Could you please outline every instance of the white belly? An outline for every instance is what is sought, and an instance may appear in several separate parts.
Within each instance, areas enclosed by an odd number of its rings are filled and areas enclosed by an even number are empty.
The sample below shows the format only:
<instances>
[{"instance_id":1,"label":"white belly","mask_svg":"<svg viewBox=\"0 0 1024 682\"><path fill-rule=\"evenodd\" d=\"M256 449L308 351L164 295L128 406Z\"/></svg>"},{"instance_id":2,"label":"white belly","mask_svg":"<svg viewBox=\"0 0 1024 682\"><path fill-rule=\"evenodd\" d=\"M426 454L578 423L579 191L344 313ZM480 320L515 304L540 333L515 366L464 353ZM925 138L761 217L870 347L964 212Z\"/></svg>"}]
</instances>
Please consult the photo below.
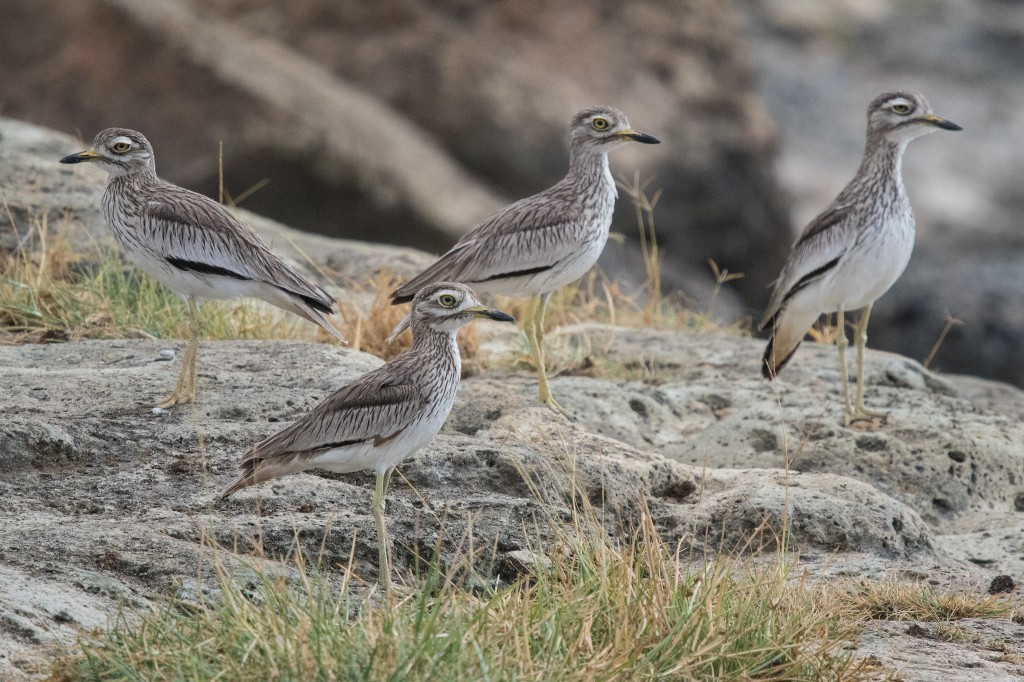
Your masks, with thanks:
<instances>
[{"instance_id":1,"label":"white belly","mask_svg":"<svg viewBox=\"0 0 1024 682\"><path fill-rule=\"evenodd\" d=\"M347 473L371 469L383 471L396 466L404 459L418 450L439 432L444 422L443 418L437 426L426 421L412 425L392 440L378 446L373 445L373 441L367 441L358 445L330 450L307 461L303 469L316 468L341 473Z\"/></svg>"},{"instance_id":2,"label":"white belly","mask_svg":"<svg viewBox=\"0 0 1024 682\"><path fill-rule=\"evenodd\" d=\"M425 445L441 430L451 411L459 382L455 382L450 393L437 396L436 402L424 409L420 417L394 438L378 446L371 440L356 445L333 449L304 461L302 469L319 468L341 473L354 472L369 469L383 471L396 466L403 460Z\"/></svg>"},{"instance_id":3,"label":"white belly","mask_svg":"<svg viewBox=\"0 0 1024 682\"><path fill-rule=\"evenodd\" d=\"M913 218L889 225L885 230L873 232L860 243L851 248L838 266L820 280L820 294L823 299L822 312L835 312L841 307L847 311L857 310L871 304L887 292L903 273L909 262L913 251L915 234Z\"/></svg>"}]
</instances>

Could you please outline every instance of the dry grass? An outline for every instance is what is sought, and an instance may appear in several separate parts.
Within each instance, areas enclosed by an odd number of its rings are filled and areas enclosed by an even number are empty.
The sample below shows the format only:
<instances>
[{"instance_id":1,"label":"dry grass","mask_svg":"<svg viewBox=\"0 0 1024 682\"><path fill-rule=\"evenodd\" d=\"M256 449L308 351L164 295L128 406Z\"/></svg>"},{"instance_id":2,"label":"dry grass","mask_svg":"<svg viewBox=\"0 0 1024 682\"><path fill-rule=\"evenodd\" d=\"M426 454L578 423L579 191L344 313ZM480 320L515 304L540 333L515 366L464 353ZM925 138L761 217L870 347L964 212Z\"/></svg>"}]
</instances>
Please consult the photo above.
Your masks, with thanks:
<instances>
[{"instance_id":1,"label":"dry grass","mask_svg":"<svg viewBox=\"0 0 1024 682\"><path fill-rule=\"evenodd\" d=\"M45 216L33 220L30 226L19 234L22 247L12 253L0 252L0 342L16 343L119 338L182 338L188 335L189 322L186 307L178 296L125 262L113 245L95 245L87 252L75 252L64 234L65 224L52 229ZM331 337L317 327L283 311L253 300L229 302L210 302L203 305L204 337L212 339L293 339L327 341Z\"/></svg>"},{"instance_id":2,"label":"dry grass","mask_svg":"<svg viewBox=\"0 0 1024 682\"><path fill-rule=\"evenodd\" d=\"M464 565L444 572L433 562L402 599L388 601L375 594L357 596L352 575L344 570L333 586L326 575L299 562L290 582L253 563L242 578L218 565L219 600L202 604L164 603L82 640L81 652L59 661L50 679L55 682L98 680L330 680L552 680L580 681L637 679L864 680L874 669L853 659L847 647L856 630L819 608L810 588L791 574L785 561L763 569L723 559L691 563L660 539L648 514L643 516L637 532L621 543L611 539L591 511L578 511L570 529L556 529L558 541L550 552L551 566L506 587L464 589ZM256 589L245 586L257 574Z\"/></svg>"},{"instance_id":3,"label":"dry grass","mask_svg":"<svg viewBox=\"0 0 1024 682\"><path fill-rule=\"evenodd\" d=\"M834 607L844 612L844 619L851 620L938 621L943 622L969 618L1008 618L1014 615L1014 607L1004 595L985 595L972 592L949 590L938 590L926 583L902 580L883 580L869 582L841 583L827 591L828 598L834 602Z\"/></svg>"}]
</instances>

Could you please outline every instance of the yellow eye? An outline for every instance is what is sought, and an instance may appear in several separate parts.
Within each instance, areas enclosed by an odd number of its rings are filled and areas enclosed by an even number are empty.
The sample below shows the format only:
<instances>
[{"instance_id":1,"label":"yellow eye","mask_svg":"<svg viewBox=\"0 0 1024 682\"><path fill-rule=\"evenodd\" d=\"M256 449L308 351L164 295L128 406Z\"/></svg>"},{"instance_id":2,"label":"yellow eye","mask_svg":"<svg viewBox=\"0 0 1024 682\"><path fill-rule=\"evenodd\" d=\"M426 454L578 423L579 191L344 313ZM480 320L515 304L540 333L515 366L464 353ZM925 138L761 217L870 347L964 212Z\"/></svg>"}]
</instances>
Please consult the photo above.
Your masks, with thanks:
<instances>
[{"instance_id":1,"label":"yellow eye","mask_svg":"<svg viewBox=\"0 0 1024 682\"><path fill-rule=\"evenodd\" d=\"M446 308L450 308L454 307L457 303L456 297L450 294L443 294L437 299L440 305Z\"/></svg>"},{"instance_id":2,"label":"yellow eye","mask_svg":"<svg viewBox=\"0 0 1024 682\"><path fill-rule=\"evenodd\" d=\"M907 114L911 111L911 107L907 104L902 103L899 103L892 105L891 110L895 113L901 115Z\"/></svg>"},{"instance_id":3,"label":"yellow eye","mask_svg":"<svg viewBox=\"0 0 1024 682\"><path fill-rule=\"evenodd\" d=\"M114 143L111 147L113 151L120 154L129 151L131 148L131 144L126 141L119 141Z\"/></svg>"},{"instance_id":4,"label":"yellow eye","mask_svg":"<svg viewBox=\"0 0 1024 682\"><path fill-rule=\"evenodd\" d=\"M592 127L596 130L601 131L608 130L610 124L607 118L601 117L597 117L592 120Z\"/></svg>"}]
</instances>

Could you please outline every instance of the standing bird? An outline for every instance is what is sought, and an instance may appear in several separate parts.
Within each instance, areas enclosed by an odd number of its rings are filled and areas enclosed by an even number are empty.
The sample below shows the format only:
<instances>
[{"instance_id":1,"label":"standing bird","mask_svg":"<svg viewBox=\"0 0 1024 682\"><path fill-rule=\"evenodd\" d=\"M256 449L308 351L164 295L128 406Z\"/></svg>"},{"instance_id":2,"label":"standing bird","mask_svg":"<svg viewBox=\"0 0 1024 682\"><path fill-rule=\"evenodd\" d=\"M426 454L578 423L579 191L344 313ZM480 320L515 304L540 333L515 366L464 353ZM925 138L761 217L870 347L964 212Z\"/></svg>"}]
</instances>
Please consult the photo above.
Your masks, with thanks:
<instances>
[{"instance_id":1,"label":"standing bird","mask_svg":"<svg viewBox=\"0 0 1024 682\"><path fill-rule=\"evenodd\" d=\"M778 280L759 329L771 328L771 335L763 357L763 376L773 380L794 354L808 330L822 313L837 312L837 342L843 388L845 425L886 414L867 410L863 404L863 355L867 339L867 327L873 303L890 288L906 268L914 246L915 228L911 207L901 177L901 159L907 144L913 139L940 129L958 131L961 127L934 114L925 97L915 92L891 92L878 95L868 107L867 140L863 159L855 176L823 213L816 217L799 236ZM845 312L863 309L854 331L857 354L856 398L851 405L845 352L848 344L845 327Z\"/></svg>"},{"instance_id":2,"label":"standing bird","mask_svg":"<svg viewBox=\"0 0 1024 682\"><path fill-rule=\"evenodd\" d=\"M174 391L158 408L194 401L198 342L201 326L196 299L258 298L316 323L344 343L344 337L323 317L335 312L335 299L320 287L306 279L272 253L260 237L222 205L205 196L160 180L156 174L154 152L148 140L139 132L111 127L98 133L91 149L59 159L64 165L92 161L111 174L102 199L104 215L115 238L127 258L140 269L187 300L190 314L190 337Z\"/></svg>"},{"instance_id":3,"label":"standing bird","mask_svg":"<svg viewBox=\"0 0 1024 682\"><path fill-rule=\"evenodd\" d=\"M410 315L413 338L413 348L390 362L366 374L332 394L301 419L279 433L255 445L240 463L241 475L219 495L218 502L243 488L274 478L316 468L339 472L352 472L372 468L376 473L376 488L371 502L378 538L380 582L390 590L389 542L383 515L385 494L394 468L438 433L451 411L460 382L461 364L456 338L457 329L477 318L514 322L512 315L481 305L471 290L463 284L443 282L426 285L415 295Z\"/></svg>"},{"instance_id":4,"label":"standing bird","mask_svg":"<svg viewBox=\"0 0 1024 682\"><path fill-rule=\"evenodd\" d=\"M431 266L392 293L392 305L410 301L417 290L426 284L442 280L465 282L481 292L533 298L523 327L539 374L539 399L554 409L561 409L550 393L546 377L543 341L545 311L552 293L582 277L597 261L607 241L617 192L608 164L607 152L627 142L660 143L655 137L633 130L624 113L612 107L595 107L582 110L573 117L570 126L570 165L568 174L554 186L538 194L515 202L471 230ZM393 339L408 326L408 316L392 332Z\"/></svg>"}]
</instances>

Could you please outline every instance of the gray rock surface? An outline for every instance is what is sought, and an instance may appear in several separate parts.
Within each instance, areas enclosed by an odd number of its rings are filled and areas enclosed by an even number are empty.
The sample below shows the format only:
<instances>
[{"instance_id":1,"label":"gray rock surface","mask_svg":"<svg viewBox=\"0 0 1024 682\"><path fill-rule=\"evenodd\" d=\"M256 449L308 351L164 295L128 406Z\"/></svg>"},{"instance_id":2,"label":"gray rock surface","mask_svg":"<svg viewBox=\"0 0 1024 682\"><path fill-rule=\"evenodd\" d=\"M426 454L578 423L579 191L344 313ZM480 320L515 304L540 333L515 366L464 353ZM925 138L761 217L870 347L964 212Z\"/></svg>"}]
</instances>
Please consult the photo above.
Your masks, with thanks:
<instances>
[{"instance_id":1,"label":"gray rock surface","mask_svg":"<svg viewBox=\"0 0 1024 682\"><path fill-rule=\"evenodd\" d=\"M689 336L673 332L643 331L623 332L601 326L585 326L566 332L589 338L587 343L626 367L645 363L651 368L648 383L596 383L581 377L560 379L570 386L559 399L587 429L630 443L644 443L650 450L695 466L789 468L803 472L821 471L857 478L912 506L939 529L965 512L1012 511L1019 496L1024 497L1024 426L1017 419L984 411L968 399L960 398L955 383L926 371L914 361L887 353L870 353L866 369L866 404L890 411L888 422L844 428L841 422L842 401L835 348L805 343L775 386L759 377L760 341L723 336Z\"/></svg>"},{"instance_id":2,"label":"gray rock surface","mask_svg":"<svg viewBox=\"0 0 1024 682\"><path fill-rule=\"evenodd\" d=\"M1011 682L1024 678L1024 659L1020 656L1024 647L1024 627L1008 619L962 619L952 623L906 622L879 622L871 625L861 639L858 655L868 658L890 670L898 670L899 679L909 682L936 682L940 681L977 682Z\"/></svg>"},{"instance_id":3,"label":"gray rock surface","mask_svg":"<svg viewBox=\"0 0 1024 682\"><path fill-rule=\"evenodd\" d=\"M808 378L812 366L825 377L831 349L805 348L780 396L788 426L781 427L773 387L755 377L758 342L739 338L586 329L587 334L608 333L603 352L624 372L641 358L658 365L645 382L574 376L555 377L552 388L569 410L568 420L536 405L533 374L508 369L520 342L507 336L492 339L486 372L466 379L453 415L441 436L404 464L393 484L387 511L401 575L413 570L416 554L440 544L442 561L456 561L458 541L470 534L484 551L479 564L507 581L524 569L522 555L547 539L551 521L567 520L576 489L602 511L613 533L634 524L643 502L665 536L695 550L771 548L787 520L790 547L858 574L885 572L887 566L940 566L992 575L1014 567L1000 553L982 566L946 547L945 527L958 523L954 546L987 526L993 508L1013 517L1012 484L988 477L972 488L959 471L945 477L911 473L917 459L948 458L946 428L989 439L990 453L967 452L986 469L1011 468L1020 451L995 448L995 432L1015 434L1019 426L954 397L944 381L918 371L918 384L901 388L873 370L869 396L917 406L914 410L896 407L887 427L866 432L838 427L836 410L823 399L835 386ZM200 347L200 403L155 416L149 407L168 387L177 369L159 351L180 344L164 341L92 341L69 344L0 347L0 498L6 522L0 526L0 571L20 588L1 597L0 646L23 672L47 644L70 641L78 627L89 627L114 613L119 603L144 604L163 595L209 590L202 536L245 553L258 544L269 556L286 556L296 544L331 567L346 563L354 545L356 573L370 581L375 575L373 522L368 509L372 475L296 475L244 491L221 506L211 507L212 497L231 477L244 449L300 416L330 392L381 361L334 346L283 342L206 342ZM817 459L786 474L765 436L812 427L822 436L813 443ZM735 438L720 446L713 423L731 418ZM706 452L704 461L685 463L658 453ZM882 462L877 449L856 447L862 437L888 442ZM946 493L956 501L937 515L932 499ZM870 354L872 368L897 361L889 355Z\"/></svg>"}]
</instances>

